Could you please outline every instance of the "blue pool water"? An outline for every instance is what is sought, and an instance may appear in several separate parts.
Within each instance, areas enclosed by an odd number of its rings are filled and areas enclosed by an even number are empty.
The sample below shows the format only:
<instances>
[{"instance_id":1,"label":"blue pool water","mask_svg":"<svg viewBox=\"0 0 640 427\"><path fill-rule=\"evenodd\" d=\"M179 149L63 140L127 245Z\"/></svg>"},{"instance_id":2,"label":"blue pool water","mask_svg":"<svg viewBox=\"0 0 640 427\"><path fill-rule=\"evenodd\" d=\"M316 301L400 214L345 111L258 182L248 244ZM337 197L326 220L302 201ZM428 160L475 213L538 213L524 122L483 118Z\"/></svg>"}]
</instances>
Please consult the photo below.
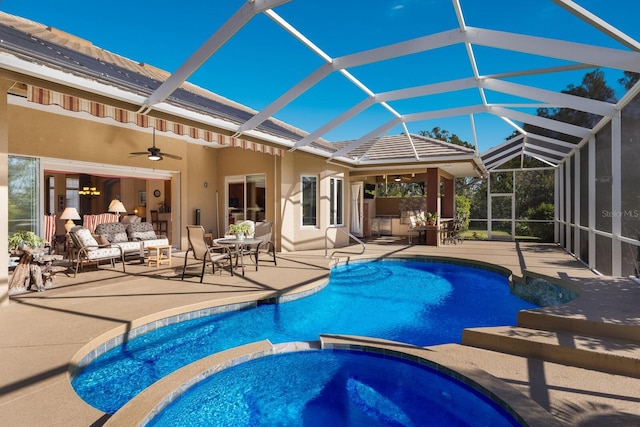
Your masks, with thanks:
<instances>
[{"instance_id":1,"label":"blue pool water","mask_svg":"<svg viewBox=\"0 0 640 427\"><path fill-rule=\"evenodd\" d=\"M133 339L99 356L72 380L72 385L80 397L93 406L107 413L113 413L149 385L183 366L208 355L236 346L265 339L274 343L317 340L320 333L369 336L404 342L421 346L460 342L462 330L468 327L515 325L518 310L535 307L509 293L508 278L490 271L458 265L419 261L375 261L338 267L332 270L329 286L314 295L284 304L261 305L256 308L211 316L169 325Z\"/></svg>"},{"instance_id":2,"label":"blue pool water","mask_svg":"<svg viewBox=\"0 0 640 427\"><path fill-rule=\"evenodd\" d=\"M362 352L322 350L280 354L261 358L235 366L211 376L186 391L152 419L148 426L246 426L269 425L306 426L483 426L502 427L520 425L512 417L483 395L463 384L430 368L401 359L389 358Z\"/></svg>"}]
</instances>

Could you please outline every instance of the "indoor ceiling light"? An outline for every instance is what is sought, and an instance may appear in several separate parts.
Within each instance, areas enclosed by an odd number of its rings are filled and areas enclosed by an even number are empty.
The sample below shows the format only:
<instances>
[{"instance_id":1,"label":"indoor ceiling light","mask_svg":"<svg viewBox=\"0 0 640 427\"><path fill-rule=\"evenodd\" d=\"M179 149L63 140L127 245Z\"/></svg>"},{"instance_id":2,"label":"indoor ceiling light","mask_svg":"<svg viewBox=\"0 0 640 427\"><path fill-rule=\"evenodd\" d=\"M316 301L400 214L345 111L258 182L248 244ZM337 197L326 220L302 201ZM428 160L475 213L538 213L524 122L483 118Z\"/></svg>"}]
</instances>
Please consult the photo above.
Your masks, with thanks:
<instances>
[{"instance_id":1,"label":"indoor ceiling light","mask_svg":"<svg viewBox=\"0 0 640 427\"><path fill-rule=\"evenodd\" d=\"M78 194L80 195L97 196L98 196L102 193L95 187L90 187L86 186L79 190L78 189Z\"/></svg>"},{"instance_id":2,"label":"indoor ceiling light","mask_svg":"<svg viewBox=\"0 0 640 427\"><path fill-rule=\"evenodd\" d=\"M159 152L154 152L156 151L152 152L148 155L148 159L152 161L157 161L162 160L162 157Z\"/></svg>"}]
</instances>

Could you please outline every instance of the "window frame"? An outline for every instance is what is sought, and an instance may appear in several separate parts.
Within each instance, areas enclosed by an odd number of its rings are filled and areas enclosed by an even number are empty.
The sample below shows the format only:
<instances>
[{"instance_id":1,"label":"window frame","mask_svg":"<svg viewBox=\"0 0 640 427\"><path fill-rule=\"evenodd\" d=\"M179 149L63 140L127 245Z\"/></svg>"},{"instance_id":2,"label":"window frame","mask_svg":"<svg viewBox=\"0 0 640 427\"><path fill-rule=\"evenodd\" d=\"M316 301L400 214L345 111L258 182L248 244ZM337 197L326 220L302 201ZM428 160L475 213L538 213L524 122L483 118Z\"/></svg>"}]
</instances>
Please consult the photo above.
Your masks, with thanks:
<instances>
[{"instance_id":1,"label":"window frame","mask_svg":"<svg viewBox=\"0 0 640 427\"><path fill-rule=\"evenodd\" d=\"M338 177L329 177L329 225L333 226L344 227L344 197L345 195L344 178Z\"/></svg>"},{"instance_id":2,"label":"window frame","mask_svg":"<svg viewBox=\"0 0 640 427\"><path fill-rule=\"evenodd\" d=\"M317 175L304 174L300 176L300 226L303 228L318 228L318 224L319 188L319 179ZM308 200L312 202L313 212L312 218L314 219L313 224L309 223L305 224L305 204L307 200L305 189L305 179L313 179L313 193Z\"/></svg>"}]
</instances>

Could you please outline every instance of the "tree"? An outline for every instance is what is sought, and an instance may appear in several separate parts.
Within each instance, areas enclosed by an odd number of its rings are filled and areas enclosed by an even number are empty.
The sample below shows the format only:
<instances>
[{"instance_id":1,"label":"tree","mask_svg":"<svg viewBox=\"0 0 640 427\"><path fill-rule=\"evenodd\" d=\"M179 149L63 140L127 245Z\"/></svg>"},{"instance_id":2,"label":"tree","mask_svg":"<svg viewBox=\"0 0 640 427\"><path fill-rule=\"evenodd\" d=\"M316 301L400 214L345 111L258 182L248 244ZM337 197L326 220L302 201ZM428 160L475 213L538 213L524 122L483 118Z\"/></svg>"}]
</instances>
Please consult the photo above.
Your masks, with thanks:
<instances>
[{"instance_id":1,"label":"tree","mask_svg":"<svg viewBox=\"0 0 640 427\"><path fill-rule=\"evenodd\" d=\"M583 78L582 82L578 87L570 83L566 89L560 92L591 99L614 103L616 102L615 91L607 85L604 76L604 72L598 69L586 74ZM597 124L601 117L595 114L576 110L569 108L540 108L536 111L538 116L560 121L584 127L591 128ZM562 134L551 130L530 125L524 125L525 131L531 132L552 138L574 142L578 143L578 138Z\"/></svg>"},{"instance_id":2,"label":"tree","mask_svg":"<svg viewBox=\"0 0 640 427\"><path fill-rule=\"evenodd\" d=\"M637 83L640 78L640 73L637 73L629 71L624 71L624 76L618 80L619 83L623 85L623 86L626 90L630 90L635 83Z\"/></svg>"},{"instance_id":3,"label":"tree","mask_svg":"<svg viewBox=\"0 0 640 427\"><path fill-rule=\"evenodd\" d=\"M475 146L471 144L466 141L461 140L456 134L452 134L447 131L442 129L438 127L434 127L431 131L419 131L420 135L447 142L460 146L468 148L475 149Z\"/></svg>"}]
</instances>

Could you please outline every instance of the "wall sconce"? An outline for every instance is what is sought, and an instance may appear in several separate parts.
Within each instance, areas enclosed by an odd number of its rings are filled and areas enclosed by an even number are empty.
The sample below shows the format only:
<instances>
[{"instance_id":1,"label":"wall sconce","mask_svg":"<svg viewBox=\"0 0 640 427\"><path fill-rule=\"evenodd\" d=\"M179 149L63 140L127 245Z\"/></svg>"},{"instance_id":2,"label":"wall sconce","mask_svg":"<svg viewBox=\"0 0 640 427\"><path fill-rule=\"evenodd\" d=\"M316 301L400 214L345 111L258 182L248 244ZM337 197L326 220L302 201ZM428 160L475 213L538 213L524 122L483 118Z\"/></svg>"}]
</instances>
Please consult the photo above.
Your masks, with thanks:
<instances>
[{"instance_id":1,"label":"wall sconce","mask_svg":"<svg viewBox=\"0 0 640 427\"><path fill-rule=\"evenodd\" d=\"M72 207L66 207L60 217L60 219L67 220L65 224L65 228L68 234L71 228L75 226L74 220L80 220L81 218L76 208Z\"/></svg>"}]
</instances>

